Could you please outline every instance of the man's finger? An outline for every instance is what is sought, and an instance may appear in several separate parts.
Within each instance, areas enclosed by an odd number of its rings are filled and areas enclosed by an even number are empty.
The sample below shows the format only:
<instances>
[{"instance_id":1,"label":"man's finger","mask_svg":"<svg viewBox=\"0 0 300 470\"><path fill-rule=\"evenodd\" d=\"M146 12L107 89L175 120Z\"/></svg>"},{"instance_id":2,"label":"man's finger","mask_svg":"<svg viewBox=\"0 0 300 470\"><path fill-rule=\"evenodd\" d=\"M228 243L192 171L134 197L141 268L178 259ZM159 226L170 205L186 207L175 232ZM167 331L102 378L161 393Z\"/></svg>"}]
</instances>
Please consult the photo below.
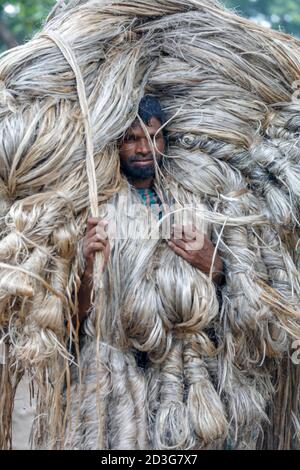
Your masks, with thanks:
<instances>
[{"instance_id":1,"label":"man's finger","mask_svg":"<svg viewBox=\"0 0 300 470\"><path fill-rule=\"evenodd\" d=\"M188 241L196 239L197 235L197 231L194 225L192 224L187 224L183 225L179 224L173 224L173 232L174 238Z\"/></svg>"},{"instance_id":2,"label":"man's finger","mask_svg":"<svg viewBox=\"0 0 300 470\"><path fill-rule=\"evenodd\" d=\"M99 251L103 251L105 247L103 245L101 242L93 242L91 243L90 243L87 249L87 256L89 256L94 253Z\"/></svg>"},{"instance_id":3,"label":"man's finger","mask_svg":"<svg viewBox=\"0 0 300 470\"><path fill-rule=\"evenodd\" d=\"M89 219L88 217L87 226L87 231L89 232L92 228L98 224L101 219L100 218L96 218L90 217Z\"/></svg>"},{"instance_id":4,"label":"man's finger","mask_svg":"<svg viewBox=\"0 0 300 470\"><path fill-rule=\"evenodd\" d=\"M194 228L192 224L188 225L185 225L184 228L183 233L184 231L184 238L187 240L192 240L196 239L197 234L197 230Z\"/></svg>"},{"instance_id":5,"label":"man's finger","mask_svg":"<svg viewBox=\"0 0 300 470\"><path fill-rule=\"evenodd\" d=\"M185 240L187 239L178 240L173 238L169 239L176 245L180 248L184 250L188 255L190 251L191 252L198 251L202 250L204 245L203 241L203 237L199 236L199 238L197 237L193 240Z\"/></svg>"},{"instance_id":6,"label":"man's finger","mask_svg":"<svg viewBox=\"0 0 300 470\"><path fill-rule=\"evenodd\" d=\"M188 256L188 255L185 250L184 250L178 246L173 242L170 240L168 243L169 247L177 254L183 258L187 260Z\"/></svg>"},{"instance_id":7,"label":"man's finger","mask_svg":"<svg viewBox=\"0 0 300 470\"><path fill-rule=\"evenodd\" d=\"M202 232L195 230L191 230L187 229L184 234L183 241L186 241L189 247L193 250L198 249L199 250L203 248L205 241L205 234Z\"/></svg>"},{"instance_id":8,"label":"man's finger","mask_svg":"<svg viewBox=\"0 0 300 470\"><path fill-rule=\"evenodd\" d=\"M96 233L96 229L97 225L93 227L89 230L88 229L86 236L87 234L88 239L89 239L95 236L97 232Z\"/></svg>"},{"instance_id":9,"label":"man's finger","mask_svg":"<svg viewBox=\"0 0 300 470\"><path fill-rule=\"evenodd\" d=\"M173 229L173 233L172 234L175 239L182 239L183 237L183 225L179 224L174 224L172 225Z\"/></svg>"},{"instance_id":10,"label":"man's finger","mask_svg":"<svg viewBox=\"0 0 300 470\"><path fill-rule=\"evenodd\" d=\"M88 245L92 243L101 243L103 246L104 249L107 244L108 244L108 239L103 239L101 235L98 234L94 235L90 240L89 238Z\"/></svg>"},{"instance_id":11,"label":"man's finger","mask_svg":"<svg viewBox=\"0 0 300 470\"><path fill-rule=\"evenodd\" d=\"M91 230L94 226L100 225L99 226L104 228L108 225L108 221L105 219L97 218L93 217L89 217L87 223L87 230Z\"/></svg>"},{"instance_id":12,"label":"man's finger","mask_svg":"<svg viewBox=\"0 0 300 470\"><path fill-rule=\"evenodd\" d=\"M103 225L103 223L99 224L98 223L96 227L95 226L96 232L96 234L100 235L102 239L108 239L108 234L105 228L106 226Z\"/></svg>"},{"instance_id":13,"label":"man's finger","mask_svg":"<svg viewBox=\"0 0 300 470\"><path fill-rule=\"evenodd\" d=\"M98 226L103 228L105 229L107 227L108 223L109 222L105 219L100 219L98 223Z\"/></svg>"},{"instance_id":14,"label":"man's finger","mask_svg":"<svg viewBox=\"0 0 300 470\"><path fill-rule=\"evenodd\" d=\"M179 239L171 238L170 241L177 246L183 250L186 251L188 247L185 241Z\"/></svg>"}]
</instances>

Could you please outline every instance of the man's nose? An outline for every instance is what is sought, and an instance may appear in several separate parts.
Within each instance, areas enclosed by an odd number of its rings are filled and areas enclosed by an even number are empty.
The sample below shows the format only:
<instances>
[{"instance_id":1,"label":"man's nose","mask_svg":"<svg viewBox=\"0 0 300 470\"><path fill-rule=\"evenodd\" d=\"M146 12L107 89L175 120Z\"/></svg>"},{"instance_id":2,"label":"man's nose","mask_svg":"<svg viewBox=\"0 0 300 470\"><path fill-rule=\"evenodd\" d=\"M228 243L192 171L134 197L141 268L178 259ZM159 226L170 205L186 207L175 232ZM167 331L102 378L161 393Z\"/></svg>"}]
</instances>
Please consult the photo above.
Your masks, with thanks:
<instances>
[{"instance_id":1,"label":"man's nose","mask_svg":"<svg viewBox=\"0 0 300 470\"><path fill-rule=\"evenodd\" d=\"M138 141L137 153L140 153L146 155L150 153L151 153L151 151L149 143L147 139L146 138L144 139L140 139L139 143Z\"/></svg>"}]
</instances>

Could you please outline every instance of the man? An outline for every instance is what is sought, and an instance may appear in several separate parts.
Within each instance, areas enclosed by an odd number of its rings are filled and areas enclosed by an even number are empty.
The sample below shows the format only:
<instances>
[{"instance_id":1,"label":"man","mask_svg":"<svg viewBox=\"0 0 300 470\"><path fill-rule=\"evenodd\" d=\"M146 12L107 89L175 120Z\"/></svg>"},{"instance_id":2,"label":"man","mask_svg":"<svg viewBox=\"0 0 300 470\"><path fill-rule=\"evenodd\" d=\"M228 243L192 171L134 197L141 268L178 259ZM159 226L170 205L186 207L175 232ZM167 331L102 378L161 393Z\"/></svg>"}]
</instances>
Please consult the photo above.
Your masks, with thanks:
<instances>
[{"instance_id":1,"label":"man","mask_svg":"<svg viewBox=\"0 0 300 470\"><path fill-rule=\"evenodd\" d=\"M195 448L219 439L226 431L226 419L220 398L210 378L203 358L215 356L214 320L218 315L218 301L215 287L208 276L211 271L216 284L222 281L222 262L208 235L199 234L194 226L183 223L183 229L175 225L169 237L148 238L147 218L155 206L156 221L166 220L172 212L174 193L161 185L158 176L158 168L163 172L167 138L161 129L165 121L161 108L156 99L145 95L139 106L139 117L131 126L119 142L120 167L124 178L122 187L108 202L114 208L113 217L90 218L83 242L83 253L86 265L78 297L80 323L83 331L80 357L81 377L74 377L72 388L72 409L66 447L72 449L100 449ZM103 285L100 308L90 306L95 252L102 252L104 258ZM112 219L116 221L115 233L111 236ZM119 236L124 226L128 229L125 237ZM179 197L178 201L184 201L183 194L179 192ZM142 236L134 237L141 227Z\"/></svg>"},{"instance_id":2,"label":"man","mask_svg":"<svg viewBox=\"0 0 300 470\"><path fill-rule=\"evenodd\" d=\"M153 187L155 176L155 163L149 137L155 141L155 158L158 168L162 166L163 158L166 148L166 136L161 128L165 121L164 115L158 101L153 97L147 95L140 101L139 115L145 126L148 137L139 120L135 121L119 143L120 165L123 173L131 184L140 194L142 202L148 206L162 204ZM107 221L91 217L88 221L87 231L83 245L83 251L86 262L86 267L79 294L79 319L82 323L90 307L91 280L93 275L93 265L95 253L99 251L103 251L105 264L108 260L110 251L109 241L105 230ZM208 236L204 235L204 242L200 249L195 249L197 242L196 231L186 226L177 232L184 235L180 238L176 238L176 228L175 226L173 235L168 242L169 248L205 274L209 274L215 249ZM217 254L214 261L213 271L213 279L218 285L221 281L223 267L221 257Z\"/></svg>"}]
</instances>

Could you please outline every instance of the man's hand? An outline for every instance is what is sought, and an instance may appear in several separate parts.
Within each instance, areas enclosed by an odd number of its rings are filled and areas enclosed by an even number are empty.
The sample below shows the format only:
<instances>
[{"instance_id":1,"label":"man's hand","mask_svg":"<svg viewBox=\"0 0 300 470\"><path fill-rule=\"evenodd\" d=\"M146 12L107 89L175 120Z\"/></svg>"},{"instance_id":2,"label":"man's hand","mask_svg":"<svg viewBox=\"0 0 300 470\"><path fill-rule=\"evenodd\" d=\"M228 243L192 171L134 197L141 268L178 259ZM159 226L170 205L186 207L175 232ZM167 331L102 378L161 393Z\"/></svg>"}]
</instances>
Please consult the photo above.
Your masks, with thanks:
<instances>
[{"instance_id":1,"label":"man's hand","mask_svg":"<svg viewBox=\"0 0 300 470\"><path fill-rule=\"evenodd\" d=\"M108 222L103 219L95 218L88 218L87 231L83 241L83 253L86 263L86 267L84 277L89 278L93 277L93 268L95 253L99 251L102 251L104 255L104 267L107 263L109 258L110 251L110 247L107 233L106 229Z\"/></svg>"},{"instance_id":2,"label":"man's hand","mask_svg":"<svg viewBox=\"0 0 300 470\"><path fill-rule=\"evenodd\" d=\"M107 222L98 218L89 218L88 221L86 234L83 240L83 253L86 265L85 271L81 280L81 283L78 295L78 316L73 318L73 323L76 330L86 317L91 307L91 294L93 286L93 269L95 254L98 251L102 251L104 255L104 267L107 263L110 252L109 242L106 230Z\"/></svg>"},{"instance_id":3,"label":"man's hand","mask_svg":"<svg viewBox=\"0 0 300 470\"><path fill-rule=\"evenodd\" d=\"M213 259L215 248L207 235L201 233L195 229L195 227L177 225L173 225L174 231L171 238L167 243L172 250L187 261L193 266L208 275L210 271ZM216 253L214 264L212 271L212 277L213 281L220 283L222 279L223 264L220 256Z\"/></svg>"}]
</instances>

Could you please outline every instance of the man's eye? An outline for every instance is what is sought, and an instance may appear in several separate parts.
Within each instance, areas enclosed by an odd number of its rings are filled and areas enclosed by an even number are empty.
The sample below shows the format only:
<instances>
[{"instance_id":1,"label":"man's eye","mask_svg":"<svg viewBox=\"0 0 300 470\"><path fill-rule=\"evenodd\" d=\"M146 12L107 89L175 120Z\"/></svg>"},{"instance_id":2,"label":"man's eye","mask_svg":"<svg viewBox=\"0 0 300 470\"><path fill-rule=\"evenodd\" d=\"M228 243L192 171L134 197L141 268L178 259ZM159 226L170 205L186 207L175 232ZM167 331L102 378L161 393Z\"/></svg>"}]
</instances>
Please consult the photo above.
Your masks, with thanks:
<instances>
[{"instance_id":1,"label":"man's eye","mask_svg":"<svg viewBox=\"0 0 300 470\"><path fill-rule=\"evenodd\" d=\"M135 140L135 137L133 136L125 136L124 141L127 142L131 142Z\"/></svg>"}]
</instances>

